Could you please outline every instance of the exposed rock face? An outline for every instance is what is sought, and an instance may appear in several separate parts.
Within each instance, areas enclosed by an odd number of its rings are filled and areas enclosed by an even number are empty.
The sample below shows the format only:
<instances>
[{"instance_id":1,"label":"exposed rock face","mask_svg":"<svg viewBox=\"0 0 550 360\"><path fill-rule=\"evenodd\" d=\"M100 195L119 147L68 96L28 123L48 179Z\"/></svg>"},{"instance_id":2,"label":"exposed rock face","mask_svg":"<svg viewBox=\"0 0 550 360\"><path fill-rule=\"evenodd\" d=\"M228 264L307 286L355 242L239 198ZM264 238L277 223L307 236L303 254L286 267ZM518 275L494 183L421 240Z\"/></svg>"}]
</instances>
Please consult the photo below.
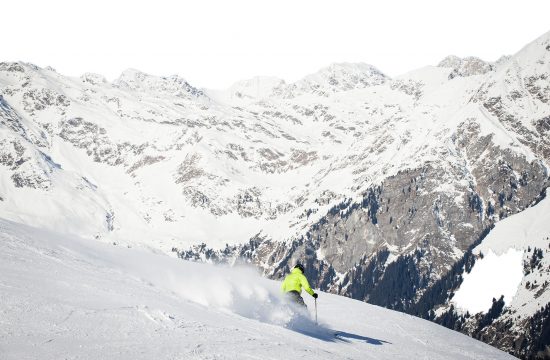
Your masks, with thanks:
<instances>
[{"instance_id":1,"label":"exposed rock face","mask_svg":"<svg viewBox=\"0 0 550 360\"><path fill-rule=\"evenodd\" d=\"M328 264L338 273L357 272L357 266L375 263L384 267L389 254L421 254L413 265L428 285L445 273L451 265L458 261L485 229L492 227L496 221L523 210L540 196L540 190L548 186L548 177L545 167L539 162L530 163L511 154L498 152L501 159L496 163L489 160L496 155L479 140L469 134L467 143L458 143L471 158L469 173L464 173L465 168L449 169L438 169L429 164L424 168L400 172L364 193L361 201L347 200L331 208L327 214L311 227L304 237L296 240L290 244L259 241L258 249L265 247L279 250L261 252L267 257L257 256L255 262L265 267L267 274L275 277L280 276L297 260L303 258L316 268ZM349 295L355 291L353 287L362 287L364 283L351 281L347 286L338 288L335 284L323 278L318 278L313 282L330 284L322 290L330 290ZM439 180L448 176L464 180L463 185L452 192L445 190ZM224 254L237 257L236 251L243 251L239 248ZM469 147L472 142L477 146Z\"/></svg>"}]
</instances>

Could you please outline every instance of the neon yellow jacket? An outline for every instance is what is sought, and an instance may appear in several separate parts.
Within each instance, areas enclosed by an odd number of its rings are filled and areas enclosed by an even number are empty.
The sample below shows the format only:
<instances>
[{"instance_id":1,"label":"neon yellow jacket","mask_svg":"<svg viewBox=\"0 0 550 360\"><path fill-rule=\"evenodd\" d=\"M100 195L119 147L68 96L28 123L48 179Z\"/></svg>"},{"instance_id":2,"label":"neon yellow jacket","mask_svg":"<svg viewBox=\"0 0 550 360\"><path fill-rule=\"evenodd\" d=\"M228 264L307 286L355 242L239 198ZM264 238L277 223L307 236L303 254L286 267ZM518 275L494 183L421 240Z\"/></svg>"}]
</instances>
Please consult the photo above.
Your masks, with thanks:
<instances>
[{"instance_id":1,"label":"neon yellow jacket","mask_svg":"<svg viewBox=\"0 0 550 360\"><path fill-rule=\"evenodd\" d=\"M307 278L303 274L301 270L297 268L293 268L290 274L286 276L281 286L281 291L285 293L291 291L296 291L301 294L302 288L311 295L315 294L314 293L309 284Z\"/></svg>"}]
</instances>

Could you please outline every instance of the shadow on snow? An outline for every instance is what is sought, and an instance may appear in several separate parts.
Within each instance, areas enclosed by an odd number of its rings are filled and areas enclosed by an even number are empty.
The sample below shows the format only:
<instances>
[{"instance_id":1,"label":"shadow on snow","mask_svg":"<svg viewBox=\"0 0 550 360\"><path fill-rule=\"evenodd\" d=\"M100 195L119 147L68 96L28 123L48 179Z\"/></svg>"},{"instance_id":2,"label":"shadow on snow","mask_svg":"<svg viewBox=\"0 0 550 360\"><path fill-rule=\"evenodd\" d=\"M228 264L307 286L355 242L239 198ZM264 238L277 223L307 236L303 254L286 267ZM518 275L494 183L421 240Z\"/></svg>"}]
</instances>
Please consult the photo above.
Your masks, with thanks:
<instances>
[{"instance_id":1,"label":"shadow on snow","mask_svg":"<svg viewBox=\"0 0 550 360\"><path fill-rule=\"evenodd\" d=\"M334 330L322 324L316 324L311 318L308 313L302 310L297 312L295 307L294 309L293 316L284 326L286 328L304 335L328 342L342 342L346 343L357 342L364 342L373 345L378 345L391 344L393 343L383 340L369 337L343 331Z\"/></svg>"},{"instance_id":2,"label":"shadow on snow","mask_svg":"<svg viewBox=\"0 0 550 360\"><path fill-rule=\"evenodd\" d=\"M341 340L347 342L351 342L349 341L353 340L363 341L369 344L375 345L392 344L392 343L387 341L368 337L363 336L351 333L337 331L336 333L336 337Z\"/></svg>"},{"instance_id":3,"label":"shadow on snow","mask_svg":"<svg viewBox=\"0 0 550 360\"><path fill-rule=\"evenodd\" d=\"M307 336L315 338L323 341L332 342L342 342L346 343L357 342L363 342L372 345L377 345L392 344L391 342L379 339L369 337L347 332L340 331L336 331L318 324L317 329L313 328L287 327L289 329Z\"/></svg>"}]
</instances>

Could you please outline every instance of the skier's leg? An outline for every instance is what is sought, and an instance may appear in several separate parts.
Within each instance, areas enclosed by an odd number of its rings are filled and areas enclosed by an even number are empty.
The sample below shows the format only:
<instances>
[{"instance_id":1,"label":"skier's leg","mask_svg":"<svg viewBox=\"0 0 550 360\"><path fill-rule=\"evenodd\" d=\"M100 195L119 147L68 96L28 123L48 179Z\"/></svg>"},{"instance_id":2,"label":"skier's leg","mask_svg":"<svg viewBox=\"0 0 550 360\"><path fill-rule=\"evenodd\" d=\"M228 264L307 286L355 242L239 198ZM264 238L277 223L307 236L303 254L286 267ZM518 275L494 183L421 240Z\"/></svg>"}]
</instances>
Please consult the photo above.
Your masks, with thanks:
<instances>
[{"instance_id":1,"label":"skier's leg","mask_svg":"<svg viewBox=\"0 0 550 360\"><path fill-rule=\"evenodd\" d=\"M307 309L307 305L305 303L303 299L299 294L296 298L296 303L303 307Z\"/></svg>"},{"instance_id":2,"label":"skier's leg","mask_svg":"<svg viewBox=\"0 0 550 360\"><path fill-rule=\"evenodd\" d=\"M290 302L294 303L301 306L305 308L307 308L303 299L300 294L296 291L290 291L286 294Z\"/></svg>"}]
</instances>

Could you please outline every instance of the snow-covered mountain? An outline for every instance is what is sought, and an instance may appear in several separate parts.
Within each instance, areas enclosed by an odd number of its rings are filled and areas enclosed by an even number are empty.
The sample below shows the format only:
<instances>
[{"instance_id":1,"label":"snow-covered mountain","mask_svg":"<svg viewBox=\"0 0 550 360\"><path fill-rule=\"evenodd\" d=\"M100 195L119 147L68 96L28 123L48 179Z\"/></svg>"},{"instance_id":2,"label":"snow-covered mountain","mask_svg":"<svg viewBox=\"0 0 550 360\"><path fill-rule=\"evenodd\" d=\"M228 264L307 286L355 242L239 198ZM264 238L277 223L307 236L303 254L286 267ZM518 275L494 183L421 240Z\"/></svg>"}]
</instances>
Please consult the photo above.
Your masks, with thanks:
<instances>
[{"instance_id":1,"label":"snow-covered mountain","mask_svg":"<svg viewBox=\"0 0 550 360\"><path fill-rule=\"evenodd\" d=\"M510 355L466 336L421 319L342 297L321 293L318 302L319 326L314 323L314 306L308 297L309 313L305 314L287 305L280 299L278 283L262 278L251 269L243 268L230 269L182 261L153 253L101 244L0 220L0 289L0 311L2 315L0 330L0 353L3 360L36 358L45 359L73 358L92 359L241 359L252 358L273 359L305 357L320 359L407 359L421 357L433 359L513 359Z\"/></svg>"},{"instance_id":2,"label":"snow-covered mountain","mask_svg":"<svg viewBox=\"0 0 550 360\"><path fill-rule=\"evenodd\" d=\"M113 83L94 73L72 78L25 63L0 63L0 218L103 242L177 253L182 258L221 262L248 261L258 266L266 276L279 279L298 258L308 264L308 277L321 289L429 318L449 325L444 314L456 314L450 298L461 282L461 274L472 267L477 254L473 250L499 221L521 212L540 200L549 184L550 144L550 36L549 32L516 53L491 64L477 58L446 57L438 66L428 66L391 79L369 64L335 64L294 83L260 77L237 83L226 91L200 89L178 76L159 77L128 69ZM516 355L522 352L488 339ZM524 305L506 302L512 311Z\"/></svg>"}]
</instances>

